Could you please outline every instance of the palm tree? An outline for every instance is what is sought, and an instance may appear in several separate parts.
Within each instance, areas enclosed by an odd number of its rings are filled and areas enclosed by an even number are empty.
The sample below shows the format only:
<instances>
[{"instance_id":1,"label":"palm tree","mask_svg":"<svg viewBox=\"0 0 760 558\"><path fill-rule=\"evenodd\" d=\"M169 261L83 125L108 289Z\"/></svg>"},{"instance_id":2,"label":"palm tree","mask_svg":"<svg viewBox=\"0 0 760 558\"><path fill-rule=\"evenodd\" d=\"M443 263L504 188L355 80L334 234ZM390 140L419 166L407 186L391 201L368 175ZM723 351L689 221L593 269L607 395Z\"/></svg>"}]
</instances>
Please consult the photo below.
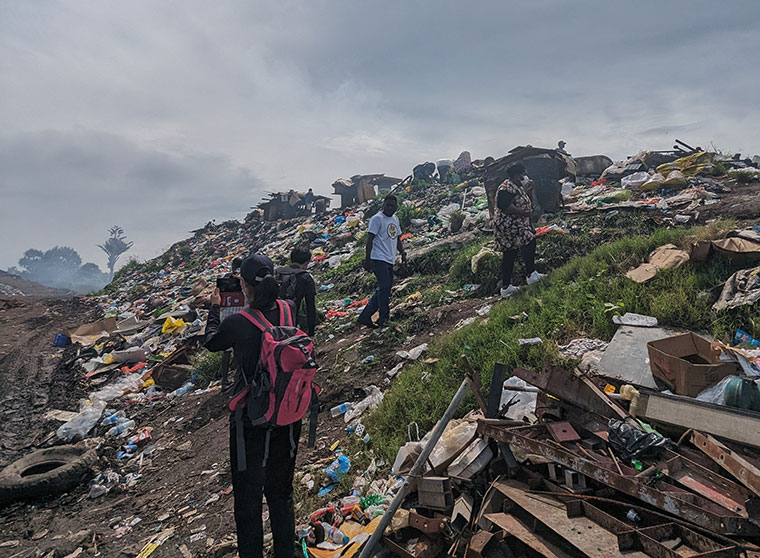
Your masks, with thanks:
<instances>
[{"instance_id":1,"label":"palm tree","mask_svg":"<svg viewBox=\"0 0 760 558\"><path fill-rule=\"evenodd\" d=\"M111 236L102 244L98 245L108 256L109 281L113 278L115 265L120 256L131 248L134 242L126 242L126 238L124 235L124 230L119 226L113 226L109 231Z\"/></svg>"}]
</instances>

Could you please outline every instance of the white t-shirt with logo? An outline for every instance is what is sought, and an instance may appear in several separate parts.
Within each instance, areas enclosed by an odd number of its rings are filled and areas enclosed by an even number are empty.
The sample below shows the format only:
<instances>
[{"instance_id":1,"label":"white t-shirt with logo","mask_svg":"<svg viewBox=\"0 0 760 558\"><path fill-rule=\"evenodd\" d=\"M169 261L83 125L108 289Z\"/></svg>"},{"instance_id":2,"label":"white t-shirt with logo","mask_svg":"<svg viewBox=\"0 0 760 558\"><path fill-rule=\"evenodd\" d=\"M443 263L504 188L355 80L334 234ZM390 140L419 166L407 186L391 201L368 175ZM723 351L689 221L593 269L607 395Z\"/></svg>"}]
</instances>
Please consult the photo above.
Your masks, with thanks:
<instances>
[{"instance_id":1,"label":"white t-shirt with logo","mask_svg":"<svg viewBox=\"0 0 760 558\"><path fill-rule=\"evenodd\" d=\"M381 211L373 216L370 220L368 230L375 235L371 252L369 259L383 261L394 265L396 256L398 238L401 234L401 230L399 220L395 214L389 217Z\"/></svg>"}]
</instances>

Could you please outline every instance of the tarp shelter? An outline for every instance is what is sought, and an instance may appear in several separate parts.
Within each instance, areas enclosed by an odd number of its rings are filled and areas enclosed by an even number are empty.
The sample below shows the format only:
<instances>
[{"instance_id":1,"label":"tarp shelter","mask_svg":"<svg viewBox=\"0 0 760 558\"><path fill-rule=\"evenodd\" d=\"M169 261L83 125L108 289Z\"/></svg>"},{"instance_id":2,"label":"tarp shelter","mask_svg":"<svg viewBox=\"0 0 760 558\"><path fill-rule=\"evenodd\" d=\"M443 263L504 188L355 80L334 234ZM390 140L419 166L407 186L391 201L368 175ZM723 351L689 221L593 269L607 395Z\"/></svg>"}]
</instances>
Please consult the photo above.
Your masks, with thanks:
<instances>
[{"instance_id":1,"label":"tarp shelter","mask_svg":"<svg viewBox=\"0 0 760 558\"><path fill-rule=\"evenodd\" d=\"M561 191L560 180L565 177L575 178L576 172L576 164L572 157L555 149L538 148L530 146L518 146L510 151L507 155L496 160L484 168L484 182L486 189L494 191L507 177L506 171L511 166L517 163L522 163L526 168L528 176L533 180L536 186L536 198L542 210L546 212L553 212L559 209L561 202Z\"/></svg>"}]
</instances>

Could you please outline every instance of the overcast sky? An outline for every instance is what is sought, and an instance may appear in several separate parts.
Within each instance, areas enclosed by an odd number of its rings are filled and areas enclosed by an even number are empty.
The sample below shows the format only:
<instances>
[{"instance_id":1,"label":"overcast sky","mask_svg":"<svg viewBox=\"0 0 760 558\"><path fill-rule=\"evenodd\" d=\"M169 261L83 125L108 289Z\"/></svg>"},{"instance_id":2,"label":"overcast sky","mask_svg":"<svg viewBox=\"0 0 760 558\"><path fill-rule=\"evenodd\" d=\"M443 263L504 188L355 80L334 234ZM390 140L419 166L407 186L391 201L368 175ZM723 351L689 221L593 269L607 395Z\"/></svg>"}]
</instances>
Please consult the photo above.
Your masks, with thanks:
<instances>
[{"instance_id":1,"label":"overcast sky","mask_svg":"<svg viewBox=\"0 0 760 558\"><path fill-rule=\"evenodd\" d=\"M240 218L268 191L294 187L329 194L334 179L378 171L403 178L416 163L457 155L465 148L476 158L501 155L518 144L552 147L562 138L573 155L606 154L616 159L643 149L669 149L674 138L727 151L758 154L760 119L760 12L757 1L511 1L465 2L390 0L218 1L182 0L78 1L0 0L0 269L14 265L25 249L68 245L104 268L105 256L97 247L112 224L120 224L135 243L131 254L145 260L212 219Z\"/></svg>"}]
</instances>

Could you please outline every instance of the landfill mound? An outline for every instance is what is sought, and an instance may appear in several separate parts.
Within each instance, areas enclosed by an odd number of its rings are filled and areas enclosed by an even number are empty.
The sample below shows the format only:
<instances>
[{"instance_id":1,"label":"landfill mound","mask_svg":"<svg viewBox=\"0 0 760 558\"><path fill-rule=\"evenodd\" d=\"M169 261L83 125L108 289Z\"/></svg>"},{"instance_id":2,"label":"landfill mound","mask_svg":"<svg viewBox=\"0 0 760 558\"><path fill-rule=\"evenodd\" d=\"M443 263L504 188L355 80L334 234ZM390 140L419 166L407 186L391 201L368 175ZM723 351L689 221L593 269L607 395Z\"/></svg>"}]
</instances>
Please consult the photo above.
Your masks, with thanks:
<instances>
[{"instance_id":1,"label":"landfill mound","mask_svg":"<svg viewBox=\"0 0 760 558\"><path fill-rule=\"evenodd\" d=\"M318 382L324 388L316 449L300 445L295 483L300 552L308 556L355 556L377 550L399 556L683 556L712 552L731 557L756 548L760 416L752 380L757 360L751 309L760 290L753 271L760 261L760 238L752 227L759 161L688 151L643 152L621 163L575 161L562 151L527 146L494 161L470 161L469 155L421 165L404 181L377 175L356 176L333 185L347 206L332 210L295 192L273 195L241 222L210 223L154 260L126 265L104 291L83 301L4 303L0 315L7 336L0 369L9 390L4 400L0 466L11 465L0 474L0 548L10 556L232 556L236 550L228 450L228 394L222 391L223 358L198 348L216 278L229 274L233 258L260 251L282 265L295 245L310 245L321 321L315 336ZM517 335L536 326L527 311L509 317L508 336L473 337L523 300L544 311L541 297L551 289L583 256L633 238L669 238L680 243L625 256L611 268L621 285L651 285L669 273L720 259L720 273L736 272L714 296L716 316L742 331L735 339L696 341L653 326L653 317L622 312L624 304L586 299L587 311L600 313L616 334L611 339L565 338L577 332L571 322L556 324L543 338ZM490 249L489 194L509 164L523 160L537 183L541 210L537 264L542 272L559 271L505 304L498 296L501 257ZM367 222L389 190L397 194L409 262L399 270L392 297L391 326L378 330L361 329L355 321L375 285L362 267ZM728 227L691 228L719 215L748 220ZM425 412L410 424L403 420L417 403L424 398ZM514 362L494 362L514 340ZM322 524L336 527L331 541ZM389 408L407 409L389 417Z\"/></svg>"},{"instance_id":2,"label":"landfill mound","mask_svg":"<svg viewBox=\"0 0 760 558\"><path fill-rule=\"evenodd\" d=\"M69 297L75 293L66 290L50 287L26 280L18 276L0 270L0 297L6 298L26 296L29 297Z\"/></svg>"}]
</instances>

